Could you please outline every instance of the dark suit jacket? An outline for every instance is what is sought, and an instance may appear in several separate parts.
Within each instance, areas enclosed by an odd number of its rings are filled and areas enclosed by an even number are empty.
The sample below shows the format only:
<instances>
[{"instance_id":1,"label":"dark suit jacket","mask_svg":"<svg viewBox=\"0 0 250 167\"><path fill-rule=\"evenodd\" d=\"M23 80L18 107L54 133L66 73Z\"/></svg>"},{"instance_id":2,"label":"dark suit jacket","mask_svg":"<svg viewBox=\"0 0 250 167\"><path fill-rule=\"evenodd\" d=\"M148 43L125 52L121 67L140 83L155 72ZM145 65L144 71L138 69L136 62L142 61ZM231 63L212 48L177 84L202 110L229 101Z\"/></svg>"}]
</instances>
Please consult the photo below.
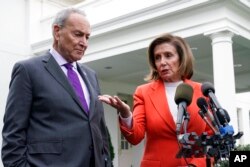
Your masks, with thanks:
<instances>
[{"instance_id":1,"label":"dark suit jacket","mask_svg":"<svg viewBox=\"0 0 250 167\"><path fill-rule=\"evenodd\" d=\"M16 63L13 69L9 92L4 119L2 153L2 159L4 166L10 166L27 167L31 166L42 167L86 167L90 166L101 167L105 167L105 159L109 159L109 148L107 132L104 116L104 110L102 104L98 99L100 91L95 72L85 66L78 66L78 70L86 84L90 95L90 111L89 115L86 114L78 98L61 68L49 52L44 55L36 57ZM93 152L95 158L94 165L90 165L90 159Z\"/></svg>"}]
</instances>

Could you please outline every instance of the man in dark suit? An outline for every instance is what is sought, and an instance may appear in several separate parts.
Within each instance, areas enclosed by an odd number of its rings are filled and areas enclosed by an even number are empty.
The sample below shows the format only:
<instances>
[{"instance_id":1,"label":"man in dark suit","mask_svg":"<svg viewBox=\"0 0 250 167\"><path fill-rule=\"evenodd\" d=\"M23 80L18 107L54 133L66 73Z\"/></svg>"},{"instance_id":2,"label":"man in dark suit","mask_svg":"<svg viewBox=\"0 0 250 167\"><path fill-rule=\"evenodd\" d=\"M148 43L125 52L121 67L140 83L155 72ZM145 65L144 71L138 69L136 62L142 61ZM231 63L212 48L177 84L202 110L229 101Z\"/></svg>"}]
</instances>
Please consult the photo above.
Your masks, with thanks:
<instances>
[{"instance_id":1,"label":"man in dark suit","mask_svg":"<svg viewBox=\"0 0 250 167\"><path fill-rule=\"evenodd\" d=\"M33 166L38 167L101 167L110 166L110 159L108 139L108 135L104 118L104 110L102 104L98 99L100 92L97 78L94 71L83 65L76 63L82 58L87 47L91 29L88 21L85 15L82 11L75 9L65 9L57 14L53 24L53 46L46 54L16 63L13 69L9 92L4 119L4 124L2 132L3 139L2 150L2 160L5 167L29 167ZM73 72L78 79L82 95L76 90L69 77L69 69ZM68 68L67 63L72 68Z\"/></svg>"}]
</instances>

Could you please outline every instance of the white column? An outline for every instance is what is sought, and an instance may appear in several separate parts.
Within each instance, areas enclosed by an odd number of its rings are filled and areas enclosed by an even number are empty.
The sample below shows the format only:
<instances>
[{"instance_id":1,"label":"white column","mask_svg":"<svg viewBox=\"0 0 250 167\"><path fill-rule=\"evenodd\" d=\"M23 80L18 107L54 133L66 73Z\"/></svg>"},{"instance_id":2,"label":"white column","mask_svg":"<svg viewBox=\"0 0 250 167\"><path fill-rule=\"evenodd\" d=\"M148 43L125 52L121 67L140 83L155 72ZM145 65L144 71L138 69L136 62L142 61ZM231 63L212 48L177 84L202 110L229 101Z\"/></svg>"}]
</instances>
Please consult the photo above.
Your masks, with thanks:
<instances>
[{"instance_id":1,"label":"white column","mask_svg":"<svg viewBox=\"0 0 250 167\"><path fill-rule=\"evenodd\" d=\"M248 104L248 106L246 105L242 110L242 120L243 118L242 123L243 125L241 130L242 130L244 134L242 138L243 138L242 141L241 145L242 144L250 144L250 139L249 141L250 136L250 132L249 127L250 123L249 122L250 120L249 119L250 113L249 115L250 109Z\"/></svg>"},{"instance_id":2,"label":"white column","mask_svg":"<svg viewBox=\"0 0 250 167\"><path fill-rule=\"evenodd\" d=\"M231 118L230 125L233 125L235 131L237 131L237 121L236 100L235 81L234 70L233 55L232 42L232 38L234 34L233 32L227 30L223 30L225 31L216 32L209 35L212 40L213 60L213 68L214 82L215 94L217 97L222 107L227 110Z\"/></svg>"}]
</instances>

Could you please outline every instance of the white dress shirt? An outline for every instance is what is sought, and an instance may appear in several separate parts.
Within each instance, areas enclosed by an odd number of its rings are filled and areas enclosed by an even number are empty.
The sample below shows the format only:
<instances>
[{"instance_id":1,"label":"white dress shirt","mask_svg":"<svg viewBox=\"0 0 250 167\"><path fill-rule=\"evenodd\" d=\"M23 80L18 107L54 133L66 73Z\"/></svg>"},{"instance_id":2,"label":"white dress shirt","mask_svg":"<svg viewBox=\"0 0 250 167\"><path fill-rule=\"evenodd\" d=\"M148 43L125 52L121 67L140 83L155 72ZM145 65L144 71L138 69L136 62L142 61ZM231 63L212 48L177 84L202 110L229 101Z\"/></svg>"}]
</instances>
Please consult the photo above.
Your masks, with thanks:
<instances>
[{"instance_id":1,"label":"white dress shirt","mask_svg":"<svg viewBox=\"0 0 250 167\"><path fill-rule=\"evenodd\" d=\"M83 79L79 73L77 69L77 67L76 62L72 62L74 63L70 63L73 65L73 69L77 74L80 81L80 83L82 87L84 94L88 107L89 107L90 101L90 96L86 85ZM68 63L53 47L52 49L51 47L50 52L63 71L67 77L67 68L63 65Z\"/></svg>"}]
</instances>

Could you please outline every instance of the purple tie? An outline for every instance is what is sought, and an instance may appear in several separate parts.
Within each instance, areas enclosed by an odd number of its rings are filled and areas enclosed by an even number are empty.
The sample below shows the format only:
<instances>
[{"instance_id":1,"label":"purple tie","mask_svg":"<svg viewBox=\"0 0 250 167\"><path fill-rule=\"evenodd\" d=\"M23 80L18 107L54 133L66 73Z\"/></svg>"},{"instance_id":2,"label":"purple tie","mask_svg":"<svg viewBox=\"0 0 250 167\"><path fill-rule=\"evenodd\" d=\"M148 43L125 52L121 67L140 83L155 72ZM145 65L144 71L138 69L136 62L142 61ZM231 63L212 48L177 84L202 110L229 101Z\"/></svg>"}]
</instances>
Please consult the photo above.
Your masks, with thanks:
<instances>
[{"instance_id":1,"label":"purple tie","mask_svg":"<svg viewBox=\"0 0 250 167\"><path fill-rule=\"evenodd\" d=\"M81 102L83 107L87 114L89 112L88 107L84 94L83 90L81 86L80 81L77 74L73 69L73 65L70 63L65 64L64 65L67 69L67 75L69 80L75 91Z\"/></svg>"}]
</instances>

